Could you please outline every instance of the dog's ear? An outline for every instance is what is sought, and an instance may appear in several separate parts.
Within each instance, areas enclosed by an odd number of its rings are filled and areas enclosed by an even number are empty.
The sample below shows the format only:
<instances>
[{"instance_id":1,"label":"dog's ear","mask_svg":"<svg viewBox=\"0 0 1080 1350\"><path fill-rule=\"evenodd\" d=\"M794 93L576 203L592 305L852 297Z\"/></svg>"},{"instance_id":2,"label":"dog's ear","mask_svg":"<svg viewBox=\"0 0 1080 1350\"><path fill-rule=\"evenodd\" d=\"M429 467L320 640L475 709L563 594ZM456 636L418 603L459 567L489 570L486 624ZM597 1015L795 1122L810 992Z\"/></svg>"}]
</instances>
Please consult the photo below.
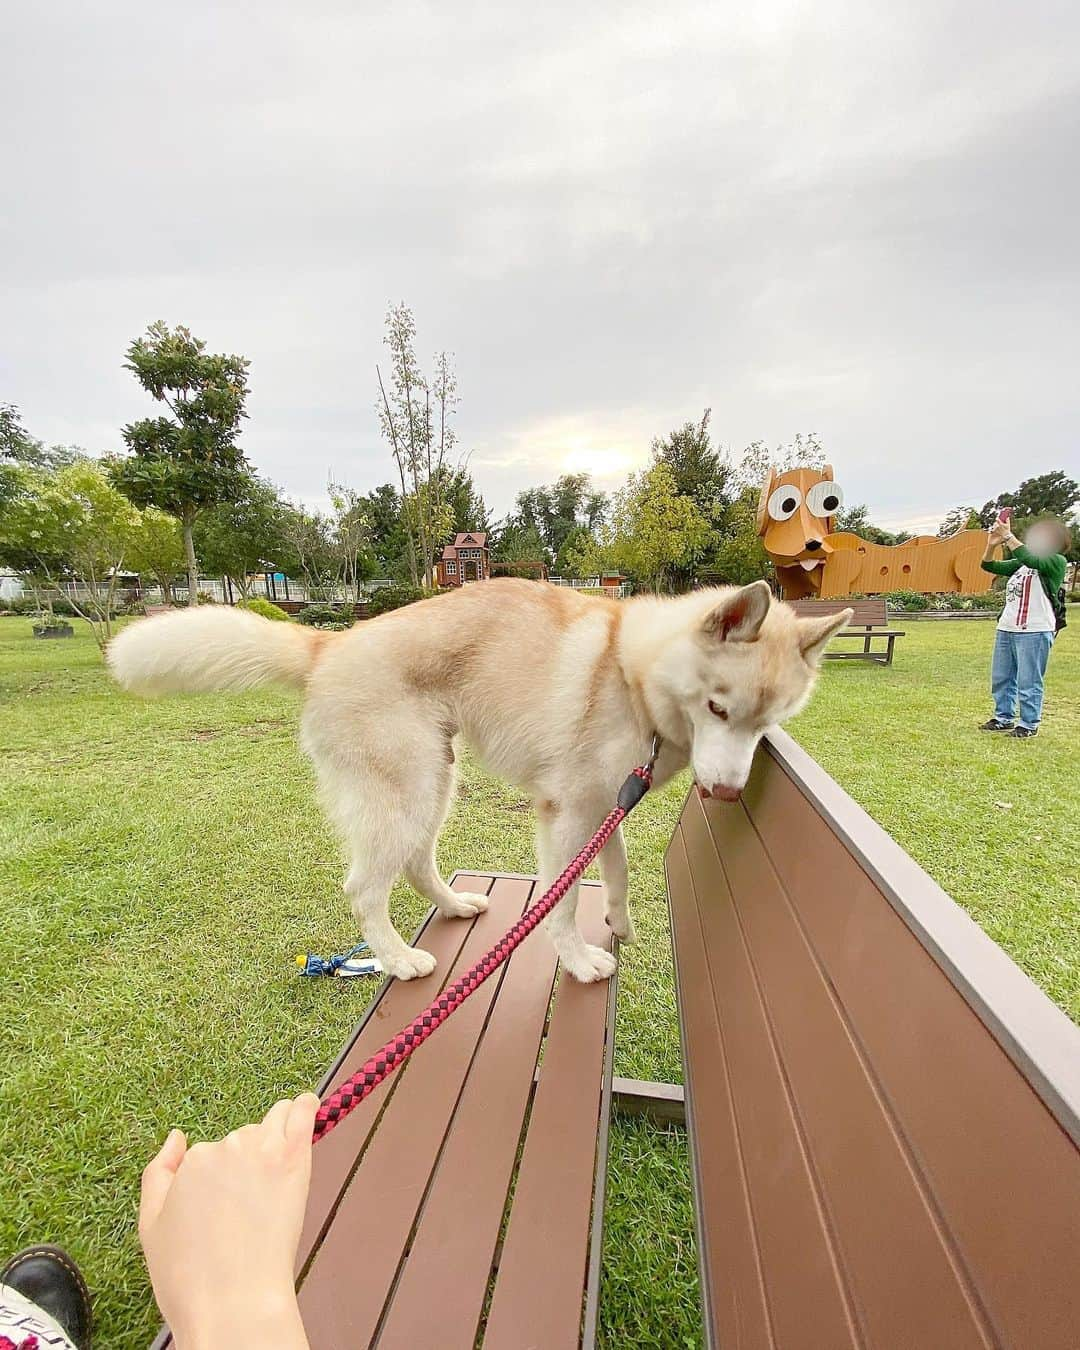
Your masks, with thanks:
<instances>
[{"instance_id":1,"label":"dog's ear","mask_svg":"<svg viewBox=\"0 0 1080 1350\"><path fill-rule=\"evenodd\" d=\"M815 618L801 618L797 620L799 646L805 660L810 664L815 666L819 664L827 644L833 635L848 624L855 612L850 608L838 613Z\"/></svg>"},{"instance_id":2,"label":"dog's ear","mask_svg":"<svg viewBox=\"0 0 1080 1350\"><path fill-rule=\"evenodd\" d=\"M758 502L756 516L757 531L759 536L764 536L768 526L769 520L767 509L768 501L773 489L777 476L776 469L770 465L767 471Z\"/></svg>"},{"instance_id":3,"label":"dog's ear","mask_svg":"<svg viewBox=\"0 0 1080 1350\"><path fill-rule=\"evenodd\" d=\"M755 640L771 605L771 592L767 581L760 580L733 591L708 612L703 623L703 634L709 641L750 641Z\"/></svg>"}]
</instances>

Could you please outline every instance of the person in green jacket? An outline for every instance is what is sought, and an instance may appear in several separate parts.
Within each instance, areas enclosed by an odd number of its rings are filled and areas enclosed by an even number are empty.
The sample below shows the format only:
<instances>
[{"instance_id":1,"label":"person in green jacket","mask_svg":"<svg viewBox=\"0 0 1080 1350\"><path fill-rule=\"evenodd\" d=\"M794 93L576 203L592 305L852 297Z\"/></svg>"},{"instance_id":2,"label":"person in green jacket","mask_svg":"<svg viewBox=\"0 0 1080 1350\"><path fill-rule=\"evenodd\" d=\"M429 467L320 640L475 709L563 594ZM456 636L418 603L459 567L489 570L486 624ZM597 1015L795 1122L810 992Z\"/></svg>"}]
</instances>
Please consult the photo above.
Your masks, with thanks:
<instances>
[{"instance_id":1,"label":"person in green jacket","mask_svg":"<svg viewBox=\"0 0 1080 1350\"><path fill-rule=\"evenodd\" d=\"M991 688L995 715L980 727L982 731L1005 732L1018 739L1036 736L1041 721L1045 671L1057 628L1056 599L1065 579L1070 535L1062 521L1044 518L1031 526L1023 543L1014 535L1008 522L998 522L990 529L982 569L1008 578L1005 605L998 623L991 669ZM1005 557L998 561L994 556L999 544L1004 546Z\"/></svg>"}]
</instances>

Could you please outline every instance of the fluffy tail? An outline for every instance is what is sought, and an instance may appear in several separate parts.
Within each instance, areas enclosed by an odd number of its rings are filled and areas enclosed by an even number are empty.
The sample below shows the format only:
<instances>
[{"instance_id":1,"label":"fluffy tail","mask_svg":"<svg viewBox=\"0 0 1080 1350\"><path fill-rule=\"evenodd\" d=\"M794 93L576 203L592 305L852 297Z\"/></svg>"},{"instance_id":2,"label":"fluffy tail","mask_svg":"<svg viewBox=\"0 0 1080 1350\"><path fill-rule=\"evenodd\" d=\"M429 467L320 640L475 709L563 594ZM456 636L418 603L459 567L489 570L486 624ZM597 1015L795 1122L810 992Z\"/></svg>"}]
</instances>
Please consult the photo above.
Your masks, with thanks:
<instances>
[{"instance_id":1,"label":"fluffy tail","mask_svg":"<svg viewBox=\"0 0 1080 1350\"><path fill-rule=\"evenodd\" d=\"M122 688L147 696L175 693L246 689L272 681L302 686L314 662L315 652L327 634L294 623L268 620L244 610L207 605L142 619L124 628L109 644L106 662Z\"/></svg>"}]
</instances>

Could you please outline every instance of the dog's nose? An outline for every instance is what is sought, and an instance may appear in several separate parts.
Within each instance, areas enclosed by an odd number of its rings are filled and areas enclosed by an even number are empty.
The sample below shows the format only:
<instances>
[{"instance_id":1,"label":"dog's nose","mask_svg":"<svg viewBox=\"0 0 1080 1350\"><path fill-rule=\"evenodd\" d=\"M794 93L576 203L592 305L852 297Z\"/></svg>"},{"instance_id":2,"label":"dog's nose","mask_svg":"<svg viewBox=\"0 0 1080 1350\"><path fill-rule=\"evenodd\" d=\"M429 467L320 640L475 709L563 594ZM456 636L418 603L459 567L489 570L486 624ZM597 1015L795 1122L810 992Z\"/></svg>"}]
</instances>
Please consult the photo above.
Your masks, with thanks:
<instances>
[{"instance_id":1,"label":"dog's nose","mask_svg":"<svg viewBox=\"0 0 1080 1350\"><path fill-rule=\"evenodd\" d=\"M810 539L805 542L805 548L810 551L818 551L822 546L822 541L818 539Z\"/></svg>"},{"instance_id":2,"label":"dog's nose","mask_svg":"<svg viewBox=\"0 0 1080 1350\"><path fill-rule=\"evenodd\" d=\"M716 783L709 787L698 785L699 794L702 799L713 798L727 802L733 802L738 800L741 794L741 789L731 787L723 784Z\"/></svg>"}]
</instances>

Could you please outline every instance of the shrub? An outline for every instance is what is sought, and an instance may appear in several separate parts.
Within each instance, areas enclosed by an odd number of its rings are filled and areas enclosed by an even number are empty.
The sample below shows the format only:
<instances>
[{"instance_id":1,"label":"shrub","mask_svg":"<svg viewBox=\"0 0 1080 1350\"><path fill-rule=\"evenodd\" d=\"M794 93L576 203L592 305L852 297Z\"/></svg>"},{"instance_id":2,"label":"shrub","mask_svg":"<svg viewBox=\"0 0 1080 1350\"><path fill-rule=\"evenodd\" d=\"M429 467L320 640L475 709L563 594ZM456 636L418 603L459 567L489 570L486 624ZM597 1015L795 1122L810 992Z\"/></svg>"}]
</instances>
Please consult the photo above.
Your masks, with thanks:
<instances>
[{"instance_id":1,"label":"shrub","mask_svg":"<svg viewBox=\"0 0 1080 1350\"><path fill-rule=\"evenodd\" d=\"M282 621L289 621L289 615L282 609L267 599L255 596L239 602L237 607L247 610L269 620Z\"/></svg>"},{"instance_id":2,"label":"shrub","mask_svg":"<svg viewBox=\"0 0 1080 1350\"><path fill-rule=\"evenodd\" d=\"M1004 591L991 591L961 598L970 601L970 608L976 610L984 610L998 612L1003 608L1005 597Z\"/></svg>"},{"instance_id":3,"label":"shrub","mask_svg":"<svg viewBox=\"0 0 1080 1350\"><path fill-rule=\"evenodd\" d=\"M419 587L402 583L387 587L379 588L372 592L368 600L368 612L371 618L399 608L425 598L430 593Z\"/></svg>"},{"instance_id":4,"label":"shrub","mask_svg":"<svg viewBox=\"0 0 1080 1350\"><path fill-rule=\"evenodd\" d=\"M885 593L884 597L889 607L911 611L930 609L931 605L930 597L921 593L908 590L898 590Z\"/></svg>"},{"instance_id":5,"label":"shrub","mask_svg":"<svg viewBox=\"0 0 1080 1350\"><path fill-rule=\"evenodd\" d=\"M298 615L299 622L309 626L339 630L351 626L354 620L354 608L351 602L335 606L327 603L307 605Z\"/></svg>"},{"instance_id":6,"label":"shrub","mask_svg":"<svg viewBox=\"0 0 1080 1350\"><path fill-rule=\"evenodd\" d=\"M34 631L63 629L69 626L69 616L54 612L44 611L32 616Z\"/></svg>"}]
</instances>

